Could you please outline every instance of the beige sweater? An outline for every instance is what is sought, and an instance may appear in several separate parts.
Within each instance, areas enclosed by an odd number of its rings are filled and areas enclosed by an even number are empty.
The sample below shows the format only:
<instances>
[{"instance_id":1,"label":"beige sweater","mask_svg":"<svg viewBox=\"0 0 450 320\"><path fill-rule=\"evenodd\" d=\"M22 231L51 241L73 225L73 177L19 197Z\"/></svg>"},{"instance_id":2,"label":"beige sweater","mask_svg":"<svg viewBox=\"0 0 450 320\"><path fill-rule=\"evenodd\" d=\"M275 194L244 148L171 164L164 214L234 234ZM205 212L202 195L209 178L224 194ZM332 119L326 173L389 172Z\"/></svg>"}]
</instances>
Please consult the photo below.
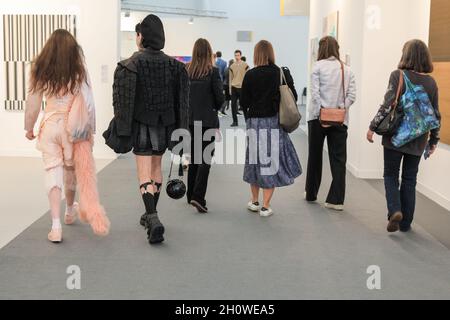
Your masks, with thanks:
<instances>
[{"instance_id":1,"label":"beige sweater","mask_svg":"<svg viewBox=\"0 0 450 320\"><path fill-rule=\"evenodd\" d=\"M244 80L245 75L249 68L249 67L246 62L240 61L242 62L237 62L231 65L229 73L230 81L229 80L230 86L230 93L232 87L237 88L242 88L243 78Z\"/></svg>"}]
</instances>

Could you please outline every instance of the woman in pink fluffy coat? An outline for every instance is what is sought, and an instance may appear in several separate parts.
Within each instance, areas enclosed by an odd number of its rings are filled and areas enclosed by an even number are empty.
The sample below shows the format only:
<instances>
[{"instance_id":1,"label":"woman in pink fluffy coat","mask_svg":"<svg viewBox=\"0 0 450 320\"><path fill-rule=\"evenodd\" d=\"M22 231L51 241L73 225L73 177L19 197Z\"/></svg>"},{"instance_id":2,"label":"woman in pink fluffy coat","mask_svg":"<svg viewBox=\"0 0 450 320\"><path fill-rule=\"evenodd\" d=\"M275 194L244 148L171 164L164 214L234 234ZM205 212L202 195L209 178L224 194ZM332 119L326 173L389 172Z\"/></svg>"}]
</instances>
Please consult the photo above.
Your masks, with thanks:
<instances>
[{"instance_id":1,"label":"woman in pink fluffy coat","mask_svg":"<svg viewBox=\"0 0 450 320\"><path fill-rule=\"evenodd\" d=\"M52 221L52 227L47 239L55 244L63 241L60 206L63 191L66 198L66 211L64 217L64 224L69 225L74 224L78 216L83 222L90 223L95 233L99 235L106 235L109 231L109 221L99 201L94 160L92 154L92 136L95 132L95 111L92 92L82 50L72 35L67 30L57 30L51 36L41 52L34 60L31 67L30 83L25 115L25 122L26 138L30 140L37 139L37 148L42 152L45 171L45 183L50 205ZM43 116L36 136L34 128L43 105L44 97L46 101ZM80 203L75 202L75 195L77 187L80 193Z\"/></svg>"}]
</instances>

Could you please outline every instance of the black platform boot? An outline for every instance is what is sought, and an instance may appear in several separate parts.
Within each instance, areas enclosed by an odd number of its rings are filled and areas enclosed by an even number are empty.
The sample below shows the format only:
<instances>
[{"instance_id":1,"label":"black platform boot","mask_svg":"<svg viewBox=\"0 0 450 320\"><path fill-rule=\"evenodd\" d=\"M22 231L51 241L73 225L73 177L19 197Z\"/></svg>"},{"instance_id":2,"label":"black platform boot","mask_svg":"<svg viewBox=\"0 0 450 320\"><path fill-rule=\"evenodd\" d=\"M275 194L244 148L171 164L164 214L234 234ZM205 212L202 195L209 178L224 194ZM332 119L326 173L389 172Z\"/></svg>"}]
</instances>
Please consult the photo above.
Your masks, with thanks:
<instances>
[{"instance_id":1,"label":"black platform boot","mask_svg":"<svg viewBox=\"0 0 450 320\"><path fill-rule=\"evenodd\" d=\"M156 202L155 196L150 193L146 192L141 195L146 209L146 216L144 220L144 225L147 230L148 239L150 244L156 244L164 242L164 235L165 229L160 221L157 213L155 204ZM145 184L141 186L141 190L143 189L146 191L148 186L154 184L152 183Z\"/></svg>"},{"instance_id":2,"label":"black platform boot","mask_svg":"<svg viewBox=\"0 0 450 320\"><path fill-rule=\"evenodd\" d=\"M158 191L154 194L155 210L157 213L157 206L159 201L162 185L163 184L157 183L153 184L156 186L157 190ZM141 226L145 227L145 222L148 216L147 212L141 216L140 223Z\"/></svg>"}]
</instances>

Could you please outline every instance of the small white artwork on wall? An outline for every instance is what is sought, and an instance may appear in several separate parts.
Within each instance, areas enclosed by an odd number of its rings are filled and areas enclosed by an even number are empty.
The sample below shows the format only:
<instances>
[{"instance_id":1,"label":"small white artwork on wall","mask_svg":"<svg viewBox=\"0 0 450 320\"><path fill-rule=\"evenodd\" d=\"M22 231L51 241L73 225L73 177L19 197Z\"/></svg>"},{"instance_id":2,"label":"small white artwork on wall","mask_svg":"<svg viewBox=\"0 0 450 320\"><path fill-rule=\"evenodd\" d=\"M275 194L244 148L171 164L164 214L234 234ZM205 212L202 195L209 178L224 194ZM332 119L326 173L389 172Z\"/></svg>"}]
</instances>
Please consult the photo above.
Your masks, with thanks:
<instances>
[{"instance_id":1,"label":"small white artwork on wall","mask_svg":"<svg viewBox=\"0 0 450 320\"><path fill-rule=\"evenodd\" d=\"M5 110L12 111L24 111L25 103L27 92L27 86L30 64L35 57L42 49L50 35L57 29L66 29L76 37L76 16L72 15L3 15L2 20L4 49L3 56L4 83L5 89L4 106Z\"/></svg>"},{"instance_id":2,"label":"small white artwork on wall","mask_svg":"<svg viewBox=\"0 0 450 320\"><path fill-rule=\"evenodd\" d=\"M339 11L336 11L324 18L323 23L323 36L331 36L338 40L339 19Z\"/></svg>"},{"instance_id":3,"label":"small white artwork on wall","mask_svg":"<svg viewBox=\"0 0 450 320\"><path fill-rule=\"evenodd\" d=\"M310 69L311 71L313 67L315 62L317 62L318 58L319 48L319 39L317 38L312 38L310 44L311 51L310 64Z\"/></svg>"}]
</instances>

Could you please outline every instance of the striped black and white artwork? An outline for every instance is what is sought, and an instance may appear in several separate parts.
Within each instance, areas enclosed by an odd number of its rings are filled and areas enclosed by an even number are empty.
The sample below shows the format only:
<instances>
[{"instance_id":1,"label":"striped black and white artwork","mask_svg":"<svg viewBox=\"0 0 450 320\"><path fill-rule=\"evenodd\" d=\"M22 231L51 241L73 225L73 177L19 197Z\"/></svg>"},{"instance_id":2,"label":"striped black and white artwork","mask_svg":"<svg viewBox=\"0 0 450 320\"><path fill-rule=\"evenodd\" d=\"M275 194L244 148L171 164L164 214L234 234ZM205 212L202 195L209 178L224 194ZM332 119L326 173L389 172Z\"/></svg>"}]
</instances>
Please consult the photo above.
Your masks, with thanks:
<instances>
[{"instance_id":1,"label":"striped black and white artwork","mask_svg":"<svg viewBox=\"0 0 450 320\"><path fill-rule=\"evenodd\" d=\"M3 39L4 43L3 62L5 93L4 108L9 111L20 111L24 110L27 91L30 63L42 49L50 35L57 29L66 29L76 37L76 15L3 15Z\"/></svg>"}]
</instances>

